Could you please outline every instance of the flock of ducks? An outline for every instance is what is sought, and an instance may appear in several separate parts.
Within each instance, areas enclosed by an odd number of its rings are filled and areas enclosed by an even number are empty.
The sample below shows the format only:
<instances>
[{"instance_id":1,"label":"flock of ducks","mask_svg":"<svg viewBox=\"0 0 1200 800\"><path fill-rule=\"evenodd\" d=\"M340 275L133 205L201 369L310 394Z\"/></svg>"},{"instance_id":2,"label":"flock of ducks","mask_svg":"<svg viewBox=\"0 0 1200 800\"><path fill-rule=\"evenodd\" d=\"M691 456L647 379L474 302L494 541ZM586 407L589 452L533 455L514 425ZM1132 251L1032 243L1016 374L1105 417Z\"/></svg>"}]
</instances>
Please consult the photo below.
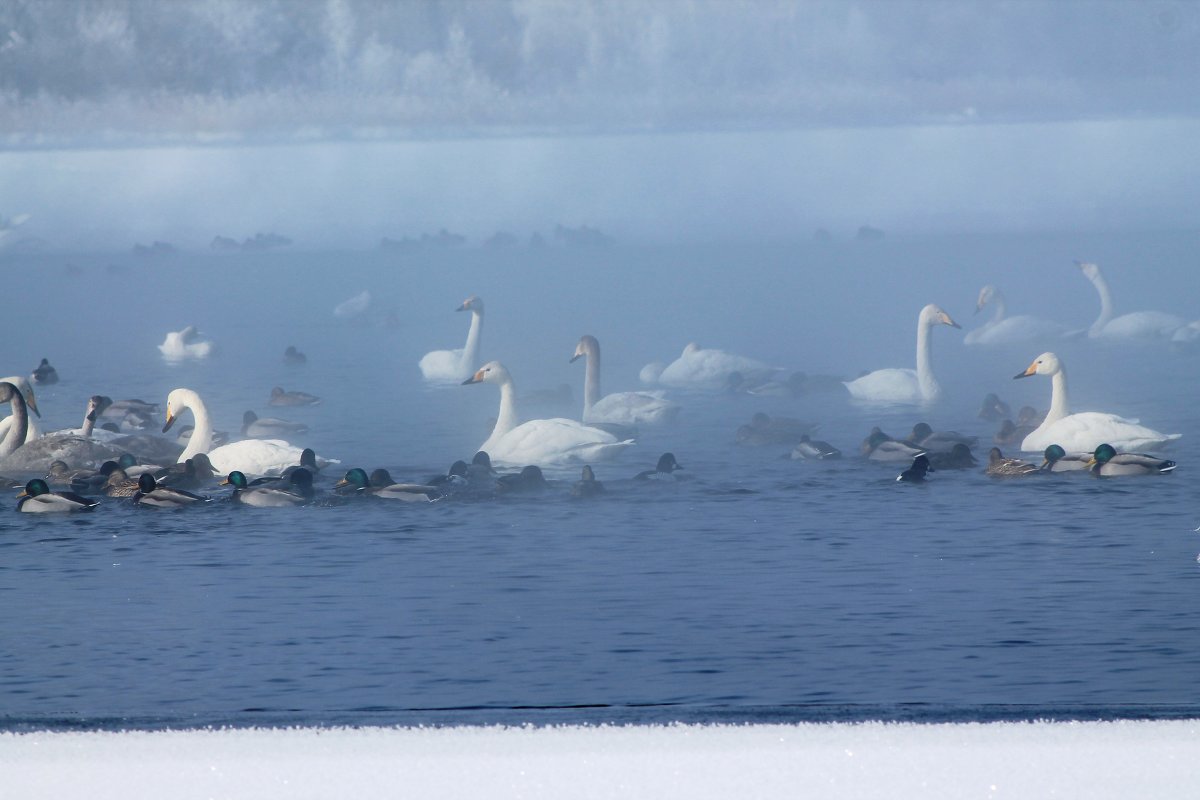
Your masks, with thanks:
<instances>
[{"instance_id":1,"label":"flock of ducks","mask_svg":"<svg viewBox=\"0 0 1200 800\"><path fill-rule=\"evenodd\" d=\"M167 395L164 433L189 412L193 428L172 466L135 470L115 460L117 451L144 453L151 435L101 435L95 424L100 415L117 413L132 428L146 427L148 403L92 397L81 428L42 434L28 412L39 414L32 386L56 383L57 371L45 358L29 376L0 379L0 403L9 402L13 414L0 423L0 465L21 467L51 461L51 471L26 483L18 507L23 511L86 510L97 505L77 490L53 492L47 480L65 477L52 467L74 460L113 465L98 484L83 484L152 507L177 507L210 501L192 490L221 475L234 503L284 507L314 500L313 474L335 461L288 443L307 432L305 424L245 412L239 441L222 441L198 392L177 387ZM600 342L591 334L581 337L568 361L584 360L584 398L579 418L521 419L513 374L499 360L478 365L482 348L484 301L472 295L454 310L471 314L466 343L461 349L429 351L417 364L425 380L434 384L495 384L500 399L493 429L478 451L487 464L457 462L448 473L421 484L397 483L383 470L350 469L332 491L337 494L426 502L449 495L455 487L484 484L504 492L546 487L540 466L584 465L580 480L572 486L572 495L589 498L605 491L590 465L613 457L635 443L638 427L673 423L683 407L660 389L602 394ZM1140 452L1166 446L1181 435L1163 433L1112 413L1070 411L1065 364L1054 352L1044 352L1014 378L1042 375L1051 380L1050 406L1045 416L1024 408L1014 424L1008 408L992 394L985 401L980 417L1005 420L984 469L988 475L1009 477L1082 470L1103 477L1173 472L1176 463ZM734 384L768 393L773 385L787 386L778 367L691 343L674 362L649 364L641 372L642 381L670 388L725 389ZM851 398L863 402L926 403L942 394L932 368L932 330L937 326L962 327L941 308L929 303L918 313L915 368L884 368L842 383ZM971 451L978 440L918 423L906 439L894 439L875 427L863 442L860 453L869 460L906 462L898 482L920 482L937 469L968 469L979 465ZM735 434L738 444L788 444L792 460L838 459L842 452L827 442L812 439L815 424L757 414ZM1109 288L1096 264L1078 263L1101 297L1101 314L1085 334L1090 337L1169 335L1186 328L1182 320L1156 311L1114 316ZM975 310L994 307L992 319L966 336L968 345L1072 335L1061 326L1026 316L1008 317L1001 292L991 284L980 291ZM193 325L167 335L159 350L167 360L207 358L215 349ZM274 386L267 403L278 408L319 404L319 396ZM670 478L680 466L668 452L654 469L638 475L639 480ZM1041 464L1005 456L999 444L1043 455ZM290 345L283 356L286 364L304 364L306 357ZM493 469L491 461L523 469L503 476Z\"/></svg>"}]
</instances>

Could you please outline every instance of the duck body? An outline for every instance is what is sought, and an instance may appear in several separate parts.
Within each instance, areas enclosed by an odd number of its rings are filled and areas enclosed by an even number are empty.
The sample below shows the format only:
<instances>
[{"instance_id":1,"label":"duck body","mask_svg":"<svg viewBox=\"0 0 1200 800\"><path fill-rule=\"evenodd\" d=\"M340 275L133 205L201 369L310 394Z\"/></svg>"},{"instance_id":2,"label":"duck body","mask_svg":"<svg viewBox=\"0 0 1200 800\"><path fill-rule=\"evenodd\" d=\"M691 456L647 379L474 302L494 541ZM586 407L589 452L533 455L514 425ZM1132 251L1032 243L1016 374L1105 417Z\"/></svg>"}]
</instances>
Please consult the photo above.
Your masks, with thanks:
<instances>
[{"instance_id":1,"label":"duck body","mask_svg":"<svg viewBox=\"0 0 1200 800\"><path fill-rule=\"evenodd\" d=\"M1015 477L1024 476L1041 472L1038 466L1020 459L1004 457L1001 450L997 447L993 447L989 452L989 462L985 470L986 474L995 477Z\"/></svg>"},{"instance_id":2,"label":"duck body","mask_svg":"<svg viewBox=\"0 0 1200 800\"><path fill-rule=\"evenodd\" d=\"M1089 470L1094 475L1105 477L1165 474L1172 472L1177 468L1176 462L1149 455L1130 453L1118 453L1112 445L1103 442L1094 452L1089 464Z\"/></svg>"},{"instance_id":3,"label":"duck body","mask_svg":"<svg viewBox=\"0 0 1200 800\"><path fill-rule=\"evenodd\" d=\"M417 364L425 381L436 383L457 384L470 377L478 364L481 342L484 308L483 300L473 295L465 300L455 311L471 311L471 320L465 345L461 349L431 351L423 356Z\"/></svg>"},{"instance_id":4,"label":"duck body","mask_svg":"<svg viewBox=\"0 0 1200 800\"><path fill-rule=\"evenodd\" d=\"M1045 472L1081 472L1089 470L1092 454L1088 453L1067 453L1060 445L1052 444L1043 451L1044 459L1040 469Z\"/></svg>"},{"instance_id":5,"label":"duck body","mask_svg":"<svg viewBox=\"0 0 1200 800\"><path fill-rule=\"evenodd\" d=\"M907 403L921 403L937 399L941 393L941 388L933 374L930 333L933 326L943 324L956 328L961 328L949 315L934 304L928 304L918 314L916 362L916 369L890 368L876 370L844 384L853 399L870 402Z\"/></svg>"},{"instance_id":6,"label":"duck body","mask_svg":"<svg viewBox=\"0 0 1200 800\"><path fill-rule=\"evenodd\" d=\"M922 449L909 443L896 440L875 427L861 445L860 452L870 460L885 462L909 462L917 456L925 453Z\"/></svg>"},{"instance_id":7,"label":"duck body","mask_svg":"<svg viewBox=\"0 0 1200 800\"><path fill-rule=\"evenodd\" d=\"M1114 414L1095 412L1070 413L1065 366L1055 353L1046 352L1036 358L1025 371L1016 375L1015 379L1038 375L1046 375L1052 378L1051 406L1042 423L1023 440L1021 450L1028 452L1044 452L1049 445L1057 444L1067 451L1092 452L1101 444L1108 443L1121 450L1152 450L1160 448L1179 438L1182 434L1164 434L1142 425L1135 420L1126 419Z\"/></svg>"},{"instance_id":8,"label":"duck body","mask_svg":"<svg viewBox=\"0 0 1200 800\"><path fill-rule=\"evenodd\" d=\"M311 473L302 469L294 473L288 487L274 486L263 486L251 487L244 474L237 470L230 472L223 485L232 485L234 489L231 498L233 502L243 505L266 508L293 507L309 504L314 495L311 482L312 478Z\"/></svg>"},{"instance_id":9,"label":"duck body","mask_svg":"<svg viewBox=\"0 0 1200 800\"><path fill-rule=\"evenodd\" d=\"M27 483L24 490L18 496L17 511L25 513L69 513L93 510L98 505L98 501L72 492L51 492L43 479L33 479Z\"/></svg>"},{"instance_id":10,"label":"duck body","mask_svg":"<svg viewBox=\"0 0 1200 800\"><path fill-rule=\"evenodd\" d=\"M948 451L931 451L926 453L932 468L939 469L970 469L976 467L977 463L968 446L962 443L956 443Z\"/></svg>"},{"instance_id":11,"label":"duck body","mask_svg":"<svg viewBox=\"0 0 1200 800\"><path fill-rule=\"evenodd\" d=\"M910 467L899 474L896 480L897 482L914 483L920 483L925 482L927 473L934 471L929 459L925 454L920 454L915 456Z\"/></svg>"},{"instance_id":12,"label":"duck body","mask_svg":"<svg viewBox=\"0 0 1200 800\"><path fill-rule=\"evenodd\" d=\"M500 390L500 407L492 433L479 449L489 454L492 461L513 464L560 464L576 462L591 462L611 458L635 442L631 439L620 440L612 434L578 421L562 418L538 419L518 424L515 406L515 390L510 373L500 362L495 361L487 363L462 384L496 383Z\"/></svg>"},{"instance_id":13,"label":"duck body","mask_svg":"<svg viewBox=\"0 0 1200 800\"><path fill-rule=\"evenodd\" d=\"M978 437L964 435L954 431L934 431L928 423L920 422L915 425L907 441L911 444L929 453L948 453L959 445L964 445L968 448L972 447L978 442Z\"/></svg>"},{"instance_id":14,"label":"duck body","mask_svg":"<svg viewBox=\"0 0 1200 800\"><path fill-rule=\"evenodd\" d=\"M661 455L656 464L655 469L641 472L634 476L634 480L641 481L656 481L673 482L679 479L674 473L684 468L677 461L673 453L667 452Z\"/></svg>"},{"instance_id":15,"label":"duck body","mask_svg":"<svg viewBox=\"0 0 1200 800\"><path fill-rule=\"evenodd\" d=\"M841 451L824 441L813 440L805 433L791 451L791 459L796 460L817 460L834 459L842 457Z\"/></svg>"},{"instance_id":16,"label":"duck body","mask_svg":"<svg viewBox=\"0 0 1200 800\"><path fill-rule=\"evenodd\" d=\"M409 502L430 502L440 495L439 489L431 485L395 483L387 469L377 469L369 476L362 468L353 468L345 474L344 478L335 485L335 491L343 494L348 491L385 500Z\"/></svg>"},{"instance_id":17,"label":"duck body","mask_svg":"<svg viewBox=\"0 0 1200 800\"><path fill-rule=\"evenodd\" d=\"M268 403L272 406L307 406L319 404L321 402L320 398L312 394L300 391L287 391L281 387L277 386L272 389Z\"/></svg>"},{"instance_id":18,"label":"duck body","mask_svg":"<svg viewBox=\"0 0 1200 800\"><path fill-rule=\"evenodd\" d=\"M179 508L200 503L209 502L209 498L181 489L158 485L153 475L149 473L142 473L138 479L138 490L131 496L134 503L142 506L158 508Z\"/></svg>"},{"instance_id":19,"label":"duck body","mask_svg":"<svg viewBox=\"0 0 1200 800\"><path fill-rule=\"evenodd\" d=\"M242 435L247 438L264 439L285 439L290 436L302 435L308 432L308 426L302 423L294 422L273 417L259 417L253 410L247 410L243 416Z\"/></svg>"},{"instance_id":20,"label":"duck body","mask_svg":"<svg viewBox=\"0 0 1200 800\"><path fill-rule=\"evenodd\" d=\"M589 498L598 496L605 493L605 488L603 484L595 478L594 472L590 465L585 465L582 470L580 479L572 485L570 492L572 497L581 498Z\"/></svg>"}]
</instances>

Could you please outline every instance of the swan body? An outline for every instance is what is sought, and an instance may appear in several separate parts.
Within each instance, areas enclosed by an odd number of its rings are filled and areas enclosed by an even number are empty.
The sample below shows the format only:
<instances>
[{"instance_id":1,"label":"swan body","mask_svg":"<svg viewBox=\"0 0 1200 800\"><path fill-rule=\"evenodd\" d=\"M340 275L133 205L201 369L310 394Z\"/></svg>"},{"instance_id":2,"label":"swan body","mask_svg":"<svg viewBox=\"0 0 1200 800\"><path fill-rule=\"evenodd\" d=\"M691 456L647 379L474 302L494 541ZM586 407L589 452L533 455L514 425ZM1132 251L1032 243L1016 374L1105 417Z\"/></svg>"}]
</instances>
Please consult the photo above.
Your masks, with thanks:
<instances>
[{"instance_id":1,"label":"swan body","mask_svg":"<svg viewBox=\"0 0 1200 800\"><path fill-rule=\"evenodd\" d=\"M210 417L203 401L193 389L177 388L170 392L167 399L166 422L163 428L164 434L185 410L191 410L195 420L195 428L186 447L177 459L177 463L183 463L197 454L206 453L216 472L225 473L236 470L245 473L260 475L279 474L288 467L299 463L304 450L281 440L263 439L247 439L212 448L213 431ZM322 466L337 461L317 458L317 463Z\"/></svg>"},{"instance_id":2,"label":"swan body","mask_svg":"<svg viewBox=\"0 0 1200 800\"><path fill-rule=\"evenodd\" d=\"M20 390L12 382L0 382L0 403L9 401L12 411L10 418L12 420L10 433L0 445L0 459L8 460L14 452L25 445L25 440L28 424L28 416L26 402Z\"/></svg>"},{"instance_id":3,"label":"swan body","mask_svg":"<svg viewBox=\"0 0 1200 800\"><path fill-rule=\"evenodd\" d=\"M460 383L473 374L479 359L484 309L483 301L479 297L472 295L463 302L455 311L471 311L471 320L465 345L462 349L430 351L421 358L418 365L425 380L440 383Z\"/></svg>"},{"instance_id":4,"label":"swan body","mask_svg":"<svg viewBox=\"0 0 1200 800\"><path fill-rule=\"evenodd\" d=\"M5 382L14 385L20 392L25 401L26 408L33 411L35 415L40 416L32 386L25 376L10 376L4 378L0 378L0 382ZM41 435L41 430L32 417L27 416L26 431L23 441L28 442L32 441ZM13 417L10 416L0 420L0 440L6 439L9 431L14 422Z\"/></svg>"},{"instance_id":5,"label":"swan body","mask_svg":"<svg viewBox=\"0 0 1200 800\"><path fill-rule=\"evenodd\" d=\"M715 349L703 349L693 342L685 347L680 357L666 366L658 376L658 383L670 387L685 389L719 390L729 385L731 375L738 374L743 382L762 383L772 378L778 370L756 360Z\"/></svg>"},{"instance_id":6,"label":"swan body","mask_svg":"<svg viewBox=\"0 0 1200 800\"><path fill-rule=\"evenodd\" d=\"M934 304L929 304L922 309L918 317L916 361L916 369L892 368L878 370L844 383L853 398L866 401L916 403L935 400L941 394L941 389L933 374L932 365L930 333L933 325L944 324L956 328L961 328L949 315Z\"/></svg>"},{"instance_id":7,"label":"swan body","mask_svg":"<svg viewBox=\"0 0 1200 800\"><path fill-rule=\"evenodd\" d=\"M105 436L93 437L95 421L98 413L108 403L108 398L97 394L89 398L82 427L51 432L27 442L10 455L5 464L17 469L34 470L48 469L55 461L62 461L76 468L94 468L106 461L118 458L122 451L119 446L105 440L113 435L103 431Z\"/></svg>"},{"instance_id":8,"label":"swan body","mask_svg":"<svg viewBox=\"0 0 1200 800\"><path fill-rule=\"evenodd\" d=\"M1180 437L1182 434L1163 434L1140 424L1135 420L1126 419L1114 414L1095 412L1070 413L1065 367L1055 353L1047 352L1037 357L1025 371L1017 374L1016 379L1037 375L1046 375L1052 378L1051 407L1042 423L1023 440L1021 450L1028 452L1044 452L1047 447L1056 444L1068 451L1093 452L1100 444L1108 443L1123 450L1157 449Z\"/></svg>"},{"instance_id":9,"label":"swan body","mask_svg":"<svg viewBox=\"0 0 1200 800\"><path fill-rule=\"evenodd\" d=\"M652 385L658 383L662 373L666 367L665 362L659 361L654 361L643 366L639 372L639 379L643 384Z\"/></svg>"},{"instance_id":10,"label":"swan body","mask_svg":"<svg viewBox=\"0 0 1200 800\"><path fill-rule=\"evenodd\" d=\"M585 423L602 422L628 426L661 424L675 419L681 408L679 404L669 400L660 392L622 392L601 396L600 385L600 348L597 338L586 334L580 340L570 362L586 357L585 372L584 404L582 418Z\"/></svg>"},{"instance_id":11,"label":"swan body","mask_svg":"<svg viewBox=\"0 0 1200 800\"><path fill-rule=\"evenodd\" d=\"M180 331L167 333L163 342L158 347L164 359L171 362L176 362L191 359L205 359L213 352L212 342L199 339L200 335L194 326L189 325Z\"/></svg>"},{"instance_id":12,"label":"swan body","mask_svg":"<svg viewBox=\"0 0 1200 800\"><path fill-rule=\"evenodd\" d=\"M91 510L98 505L98 501L70 492L51 492L45 481L39 478L31 480L27 483L25 488L18 496L17 510L26 513L66 513Z\"/></svg>"},{"instance_id":13,"label":"swan body","mask_svg":"<svg viewBox=\"0 0 1200 800\"><path fill-rule=\"evenodd\" d=\"M982 288L977 299L976 314L990 302L995 309L992 318L982 326L967 333L964 337L964 345L988 345L1051 339L1063 335L1064 327L1056 323L1027 315L1006 316L1006 307L1003 295L996 286L988 284Z\"/></svg>"},{"instance_id":14,"label":"swan body","mask_svg":"<svg viewBox=\"0 0 1200 800\"><path fill-rule=\"evenodd\" d=\"M1185 325L1185 321L1174 315L1157 311L1143 311L1114 316L1110 289L1098 265L1088 262L1076 262L1083 273L1097 290L1101 303L1101 312L1088 330L1088 338L1119 339L1138 339L1171 338L1176 331Z\"/></svg>"},{"instance_id":15,"label":"swan body","mask_svg":"<svg viewBox=\"0 0 1200 800\"><path fill-rule=\"evenodd\" d=\"M492 460L512 464L559 464L575 462L592 462L610 458L635 442L631 439L618 440L616 436L574 420L562 418L536 419L519 424L515 406L515 390L511 375L501 362L492 361L482 367L462 384L485 383L496 383L500 390L500 406L493 432L479 449L488 453Z\"/></svg>"}]
</instances>

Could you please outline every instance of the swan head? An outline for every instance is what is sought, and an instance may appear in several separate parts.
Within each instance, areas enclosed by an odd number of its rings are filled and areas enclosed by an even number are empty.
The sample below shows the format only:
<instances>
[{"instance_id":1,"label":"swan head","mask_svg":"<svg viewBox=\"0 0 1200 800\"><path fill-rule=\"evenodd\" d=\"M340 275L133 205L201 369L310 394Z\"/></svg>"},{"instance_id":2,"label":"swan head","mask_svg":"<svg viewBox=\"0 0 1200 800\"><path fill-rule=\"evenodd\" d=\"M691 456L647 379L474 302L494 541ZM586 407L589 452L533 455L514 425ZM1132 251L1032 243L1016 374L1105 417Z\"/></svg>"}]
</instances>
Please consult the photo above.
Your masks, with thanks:
<instances>
[{"instance_id":1,"label":"swan head","mask_svg":"<svg viewBox=\"0 0 1200 800\"><path fill-rule=\"evenodd\" d=\"M581 357L589 357L599 352L599 347L598 340L594 337L590 335L584 335L581 338L569 363L572 363Z\"/></svg>"},{"instance_id":2,"label":"swan head","mask_svg":"<svg viewBox=\"0 0 1200 800\"><path fill-rule=\"evenodd\" d=\"M1091 262L1087 262L1076 260L1075 263L1081 270L1084 275L1090 280L1095 281L1100 275L1100 270L1097 264Z\"/></svg>"},{"instance_id":3,"label":"swan head","mask_svg":"<svg viewBox=\"0 0 1200 800\"><path fill-rule=\"evenodd\" d=\"M98 395L92 395L88 401L86 419L93 422L113 403L112 399L106 396Z\"/></svg>"},{"instance_id":4,"label":"swan head","mask_svg":"<svg viewBox=\"0 0 1200 800\"><path fill-rule=\"evenodd\" d=\"M920 317L921 321L927 325L944 324L956 328L962 328L947 313L935 304L928 304L922 310Z\"/></svg>"},{"instance_id":5,"label":"swan head","mask_svg":"<svg viewBox=\"0 0 1200 800\"><path fill-rule=\"evenodd\" d=\"M1026 370L1014 376L1014 380L1035 375L1053 375L1059 373L1062 369L1062 364L1054 352L1046 352L1037 357Z\"/></svg>"},{"instance_id":6,"label":"swan head","mask_svg":"<svg viewBox=\"0 0 1200 800\"><path fill-rule=\"evenodd\" d=\"M491 361L481 367L469 378L463 381L461 385L465 385L477 383L503 383L512 379L504 365L497 361Z\"/></svg>"},{"instance_id":7,"label":"swan head","mask_svg":"<svg viewBox=\"0 0 1200 800\"><path fill-rule=\"evenodd\" d=\"M38 408L32 386L28 380L22 376L11 376L4 378L0 378L0 381L12 384L20 393L25 401L27 408L32 410L38 417L42 417Z\"/></svg>"},{"instance_id":8,"label":"swan head","mask_svg":"<svg viewBox=\"0 0 1200 800\"><path fill-rule=\"evenodd\" d=\"M11 383L6 381L0 383L0 403L12 401L14 398L21 397L22 401L24 399L17 387Z\"/></svg>"},{"instance_id":9,"label":"swan head","mask_svg":"<svg viewBox=\"0 0 1200 800\"><path fill-rule=\"evenodd\" d=\"M685 357L697 353L701 349L696 342L691 342L687 345L686 345L682 352L682 356Z\"/></svg>"},{"instance_id":10,"label":"swan head","mask_svg":"<svg viewBox=\"0 0 1200 800\"><path fill-rule=\"evenodd\" d=\"M166 410L166 417L162 432L165 433L171 428L182 412L190 407L186 395L189 390L178 388L173 390L168 394Z\"/></svg>"},{"instance_id":11,"label":"swan head","mask_svg":"<svg viewBox=\"0 0 1200 800\"><path fill-rule=\"evenodd\" d=\"M976 313L983 309L986 305L994 299L998 293L997 289L994 285L988 284L981 288L978 296L976 308Z\"/></svg>"},{"instance_id":12,"label":"swan head","mask_svg":"<svg viewBox=\"0 0 1200 800\"><path fill-rule=\"evenodd\" d=\"M482 313L484 309L483 301L477 295L473 295L464 300L463 303L454 310L457 311L469 311Z\"/></svg>"}]
</instances>

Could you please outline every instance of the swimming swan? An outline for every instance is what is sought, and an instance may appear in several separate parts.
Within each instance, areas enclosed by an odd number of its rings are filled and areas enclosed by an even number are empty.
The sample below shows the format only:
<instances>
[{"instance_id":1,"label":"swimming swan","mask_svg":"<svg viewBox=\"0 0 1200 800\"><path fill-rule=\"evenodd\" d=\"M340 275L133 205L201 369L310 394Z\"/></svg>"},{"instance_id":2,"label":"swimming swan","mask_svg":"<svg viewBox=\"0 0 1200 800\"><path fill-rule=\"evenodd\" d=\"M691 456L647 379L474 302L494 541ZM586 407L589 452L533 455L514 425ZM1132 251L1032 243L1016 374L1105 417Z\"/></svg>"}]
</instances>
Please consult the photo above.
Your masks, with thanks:
<instances>
[{"instance_id":1,"label":"swimming swan","mask_svg":"<svg viewBox=\"0 0 1200 800\"><path fill-rule=\"evenodd\" d=\"M484 308L483 300L473 295L465 300L455 311L471 311L471 320L465 346L461 349L432 351L424 355L419 362L419 367L426 381L444 383L459 383L471 376L479 358Z\"/></svg>"},{"instance_id":2,"label":"swimming swan","mask_svg":"<svg viewBox=\"0 0 1200 800\"><path fill-rule=\"evenodd\" d=\"M169 362L176 362L188 359L206 359L213 351L213 342L200 340L200 335L194 326L190 325L179 331L167 333L163 343L158 346L163 358Z\"/></svg>"},{"instance_id":3,"label":"swimming swan","mask_svg":"<svg viewBox=\"0 0 1200 800\"><path fill-rule=\"evenodd\" d=\"M26 408L33 411L36 416L41 417L31 383L23 376L9 376L11 377L0 378L0 382L5 382L14 385L20 392L25 400ZM32 417L27 417L27 427L24 442L30 442L39 437L42 433ZM10 416L0 420L0 440L6 439L14 418Z\"/></svg>"},{"instance_id":4,"label":"swimming swan","mask_svg":"<svg viewBox=\"0 0 1200 800\"><path fill-rule=\"evenodd\" d=\"M583 418L585 423L600 422L628 425L655 424L671 421L676 417L681 405L667 399L659 392L620 392L601 397L600 384L600 348L597 338L585 334L580 340L570 361L573 362L582 357L586 358Z\"/></svg>"},{"instance_id":5,"label":"swimming swan","mask_svg":"<svg viewBox=\"0 0 1200 800\"><path fill-rule=\"evenodd\" d=\"M213 438L212 424L205 404L195 391L185 388L176 388L170 392L167 399L166 420L162 430L164 434L185 410L191 410L195 420L195 427L187 446L177 459L177 463L183 463L197 454L206 453L215 470L220 473L228 473L235 470L248 474L259 475L279 474L288 467L299 463L303 450L282 440L266 439L247 439L212 448ZM337 463L332 460L318 459L318 464Z\"/></svg>"},{"instance_id":6,"label":"swimming swan","mask_svg":"<svg viewBox=\"0 0 1200 800\"><path fill-rule=\"evenodd\" d=\"M1076 262L1084 275L1092 282L1100 297L1102 311L1087 331L1089 338L1129 339L1166 337L1170 338L1174 332L1184 326L1184 320L1174 315L1157 311L1144 311L1128 313L1114 318L1111 295L1107 282L1096 263Z\"/></svg>"},{"instance_id":7,"label":"swimming swan","mask_svg":"<svg viewBox=\"0 0 1200 800\"><path fill-rule=\"evenodd\" d=\"M1007 317L1004 296L994 285L988 284L981 289L977 301L976 314L990 302L995 310L991 319L982 326L967 333L964 337L964 345L985 345L1048 339L1061 336L1064 331L1064 327L1053 322L1026 315Z\"/></svg>"},{"instance_id":8,"label":"swimming swan","mask_svg":"<svg viewBox=\"0 0 1200 800\"><path fill-rule=\"evenodd\" d=\"M778 370L756 360L715 349L702 349L694 342L687 345L679 358L667 365L657 377L658 383L670 387L688 389L724 389L729 383L730 376L739 373L743 382L762 383L774 377Z\"/></svg>"},{"instance_id":9,"label":"swimming swan","mask_svg":"<svg viewBox=\"0 0 1200 800\"><path fill-rule=\"evenodd\" d=\"M515 389L511 375L501 362L493 361L484 365L471 377L463 381L463 385L478 383L494 383L500 387L500 404L496 422L492 433L479 449L491 455L491 460L520 465L537 464L541 465L600 461L611 457L635 442L631 439L620 441L616 436L578 421L563 418L537 419L519 424L515 404Z\"/></svg>"},{"instance_id":10,"label":"swimming swan","mask_svg":"<svg viewBox=\"0 0 1200 800\"><path fill-rule=\"evenodd\" d=\"M6 464L16 469L37 470L48 469L53 462L62 461L74 468L94 468L106 461L117 459L122 453L121 447L108 441L109 438L122 438L102 431L104 437L92 437L97 415L107 404L108 398L96 394L89 398L82 427L52 431L31 441L27 441L7 458Z\"/></svg>"},{"instance_id":11,"label":"swimming swan","mask_svg":"<svg viewBox=\"0 0 1200 800\"><path fill-rule=\"evenodd\" d=\"M961 328L949 315L934 304L928 304L919 313L917 330L916 369L894 368L876 370L844 384L853 398L868 401L917 403L936 399L942 391L932 372L930 330L934 325L943 324L956 328Z\"/></svg>"},{"instance_id":12,"label":"swimming swan","mask_svg":"<svg viewBox=\"0 0 1200 800\"><path fill-rule=\"evenodd\" d=\"M1051 445L1057 445L1069 452L1092 452L1101 444L1108 443L1122 450L1157 449L1178 438L1182 434L1164 434L1141 425L1135 420L1126 419L1113 414L1097 412L1070 413L1065 367L1055 353L1047 352L1037 357L1026 370L1013 377L1018 379L1034 375L1046 375L1052 378L1051 406L1043 422L1023 440L1021 450L1028 452L1043 452Z\"/></svg>"}]
</instances>

